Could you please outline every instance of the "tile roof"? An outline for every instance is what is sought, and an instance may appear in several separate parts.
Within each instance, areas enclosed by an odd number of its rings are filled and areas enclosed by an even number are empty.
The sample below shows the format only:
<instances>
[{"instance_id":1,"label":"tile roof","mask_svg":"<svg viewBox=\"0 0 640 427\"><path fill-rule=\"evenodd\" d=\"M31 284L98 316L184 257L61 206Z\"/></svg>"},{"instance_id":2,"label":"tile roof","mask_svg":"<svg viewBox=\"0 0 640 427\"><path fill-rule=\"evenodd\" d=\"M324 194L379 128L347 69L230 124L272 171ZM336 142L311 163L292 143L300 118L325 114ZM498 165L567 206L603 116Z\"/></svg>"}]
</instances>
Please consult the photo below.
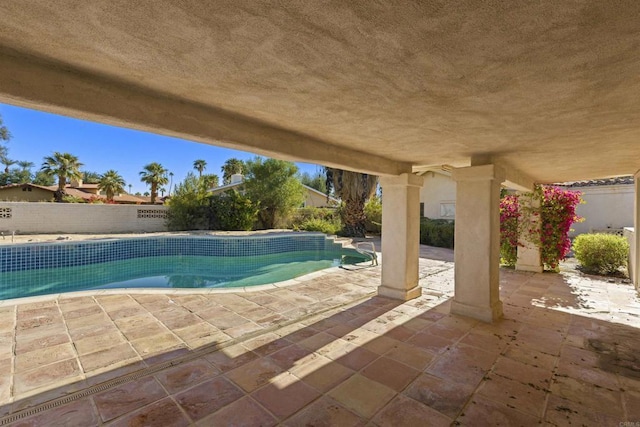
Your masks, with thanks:
<instances>
[{"instance_id":1,"label":"tile roof","mask_svg":"<svg viewBox=\"0 0 640 427\"><path fill-rule=\"evenodd\" d=\"M633 176L622 176L620 177L606 178L602 179L588 180L560 183L553 184L555 185L565 187L591 187L596 186L619 185L633 185L634 181Z\"/></svg>"}]
</instances>

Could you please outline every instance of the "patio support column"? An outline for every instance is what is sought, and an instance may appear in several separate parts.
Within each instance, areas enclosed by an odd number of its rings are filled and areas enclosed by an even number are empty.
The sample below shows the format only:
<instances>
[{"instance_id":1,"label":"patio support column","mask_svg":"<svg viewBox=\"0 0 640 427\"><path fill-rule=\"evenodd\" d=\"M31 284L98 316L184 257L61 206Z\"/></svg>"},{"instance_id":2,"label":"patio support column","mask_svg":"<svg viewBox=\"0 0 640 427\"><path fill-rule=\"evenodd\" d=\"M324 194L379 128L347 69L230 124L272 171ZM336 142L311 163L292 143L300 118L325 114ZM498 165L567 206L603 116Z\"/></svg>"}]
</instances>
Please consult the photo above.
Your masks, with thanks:
<instances>
[{"instance_id":1,"label":"patio support column","mask_svg":"<svg viewBox=\"0 0 640 427\"><path fill-rule=\"evenodd\" d=\"M421 296L421 289L418 284L419 238L420 233L419 204L419 193L423 183L423 178L412 174L405 173L397 176L381 176L381 185L383 190L382 217L382 275L381 284L378 288L378 295L403 300L408 300Z\"/></svg>"},{"instance_id":2,"label":"patio support column","mask_svg":"<svg viewBox=\"0 0 640 427\"><path fill-rule=\"evenodd\" d=\"M640 169L634 175L634 190L635 195L634 200L634 226L633 239L630 251L630 264L628 268L630 274L630 278L636 289L640 289L640 276L639 272L640 268L640 240L639 236L640 230Z\"/></svg>"},{"instance_id":3,"label":"patio support column","mask_svg":"<svg viewBox=\"0 0 640 427\"><path fill-rule=\"evenodd\" d=\"M502 317L502 303L499 297L499 270L500 222L499 209L501 184L505 179L505 170L495 165L488 164L484 165L467 167L453 170L452 178L457 182L455 225L455 292L451 307L451 313L470 317L487 322L491 322Z\"/></svg>"},{"instance_id":4,"label":"patio support column","mask_svg":"<svg viewBox=\"0 0 640 427\"><path fill-rule=\"evenodd\" d=\"M543 272L540 247L531 241L526 231L520 237L517 252L516 270L528 271L540 273ZM533 198L531 193L519 193L519 202L521 209L537 211L540 206L540 200ZM541 223L539 214L533 215L529 218L529 222L525 228L531 233L535 233L539 235L541 231Z\"/></svg>"}]
</instances>

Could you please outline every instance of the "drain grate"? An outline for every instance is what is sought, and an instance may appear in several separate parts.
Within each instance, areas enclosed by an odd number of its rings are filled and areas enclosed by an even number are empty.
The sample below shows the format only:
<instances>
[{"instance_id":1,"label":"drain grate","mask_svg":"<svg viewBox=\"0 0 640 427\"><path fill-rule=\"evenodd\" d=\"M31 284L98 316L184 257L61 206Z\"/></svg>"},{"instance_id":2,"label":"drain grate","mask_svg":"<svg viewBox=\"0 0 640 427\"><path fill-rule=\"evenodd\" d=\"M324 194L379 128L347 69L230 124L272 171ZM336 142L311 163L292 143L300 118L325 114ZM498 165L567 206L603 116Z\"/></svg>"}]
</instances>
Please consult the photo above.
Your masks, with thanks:
<instances>
[{"instance_id":1,"label":"drain grate","mask_svg":"<svg viewBox=\"0 0 640 427\"><path fill-rule=\"evenodd\" d=\"M246 341L291 325L323 314L370 298L376 295L375 291L347 302L335 305L302 317L278 324L268 328L250 333L238 338L219 343L204 346L185 355L169 361L160 363L104 382L78 391L62 397L45 402L33 407L24 409L0 419L0 426L8 425L20 420L83 398L159 372L164 370L199 358L203 356Z\"/></svg>"}]
</instances>

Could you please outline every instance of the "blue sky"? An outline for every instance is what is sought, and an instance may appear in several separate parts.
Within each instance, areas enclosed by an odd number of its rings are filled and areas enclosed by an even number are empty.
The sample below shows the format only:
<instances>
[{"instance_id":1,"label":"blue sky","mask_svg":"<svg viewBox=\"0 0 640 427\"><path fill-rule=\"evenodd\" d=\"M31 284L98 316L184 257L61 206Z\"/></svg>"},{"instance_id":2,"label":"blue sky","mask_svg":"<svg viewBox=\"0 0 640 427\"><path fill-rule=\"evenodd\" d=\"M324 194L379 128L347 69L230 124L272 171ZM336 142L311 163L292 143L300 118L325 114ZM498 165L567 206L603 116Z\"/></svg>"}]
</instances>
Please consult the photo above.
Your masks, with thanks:
<instances>
[{"instance_id":1,"label":"blue sky","mask_svg":"<svg viewBox=\"0 0 640 427\"><path fill-rule=\"evenodd\" d=\"M103 174L107 169L115 169L123 176L127 185L132 184L132 192L144 192L149 190L139 179L139 173L146 164L157 161L174 174L173 181L174 185L182 180L188 172L193 171L193 160L204 159L207 163L206 173L214 173L221 177L220 168L226 160L233 157L245 160L254 157L253 153L228 149L134 130L116 127L13 106L0 103L0 115L12 135L12 139L8 144L10 159L33 162L35 166L32 170L37 171L42 164L44 157L50 155L55 151L66 152L76 155L84 165L82 169ZM296 163L301 171L313 174L321 168L313 164Z\"/></svg>"}]
</instances>

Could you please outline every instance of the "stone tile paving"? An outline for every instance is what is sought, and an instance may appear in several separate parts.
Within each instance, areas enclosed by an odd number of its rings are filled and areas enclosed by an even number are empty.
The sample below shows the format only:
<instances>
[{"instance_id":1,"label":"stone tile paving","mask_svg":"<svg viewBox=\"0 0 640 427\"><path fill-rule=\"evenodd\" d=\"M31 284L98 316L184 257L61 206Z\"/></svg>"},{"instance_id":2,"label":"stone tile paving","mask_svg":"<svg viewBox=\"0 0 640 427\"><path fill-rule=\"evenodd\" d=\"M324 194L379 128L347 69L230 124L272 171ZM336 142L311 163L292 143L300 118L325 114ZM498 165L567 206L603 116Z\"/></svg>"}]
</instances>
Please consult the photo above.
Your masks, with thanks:
<instances>
[{"instance_id":1,"label":"stone tile paving","mask_svg":"<svg viewBox=\"0 0 640 427\"><path fill-rule=\"evenodd\" d=\"M0 307L0 371L0 416L13 416L14 425L202 425L377 425L381 426L448 425L618 425L623 421L640 422L640 302L631 286L567 271L557 274L538 274L501 270L501 291L506 318L491 325L448 314L453 288L453 264L442 251L431 259L421 259L420 275L424 296L404 303L370 295L379 281L379 267L353 271L341 270L314 276L291 287L245 293L166 295L125 294L72 297ZM39 403L60 402L41 412ZM22 418L22 408L35 411Z\"/></svg>"}]
</instances>

